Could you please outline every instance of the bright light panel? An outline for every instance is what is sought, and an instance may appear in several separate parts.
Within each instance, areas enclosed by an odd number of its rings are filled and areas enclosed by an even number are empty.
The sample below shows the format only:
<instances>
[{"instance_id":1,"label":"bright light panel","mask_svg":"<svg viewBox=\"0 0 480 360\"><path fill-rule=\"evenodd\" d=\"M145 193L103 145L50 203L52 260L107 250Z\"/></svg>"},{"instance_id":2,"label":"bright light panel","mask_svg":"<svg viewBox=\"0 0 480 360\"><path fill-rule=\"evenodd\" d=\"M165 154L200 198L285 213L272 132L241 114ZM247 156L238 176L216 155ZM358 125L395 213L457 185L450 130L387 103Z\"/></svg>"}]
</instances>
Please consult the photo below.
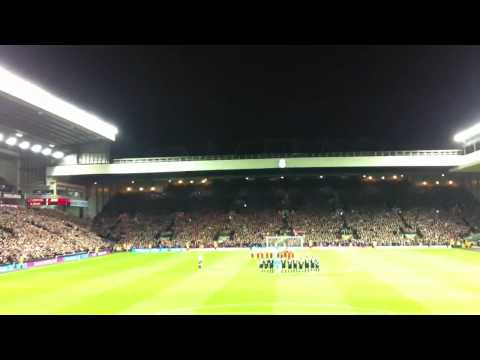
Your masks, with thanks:
<instances>
[{"instance_id":1,"label":"bright light panel","mask_svg":"<svg viewBox=\"0 0 480 360\"><path fill-rule=\"evenodd\" d=\"M27 141L22 141L19 145L20 148L24 150L28 149L30 147L30 143Z\"/></svg>"},{"instance_id":2,"label":"bright light panel","mask_svg":"<svg viewBox=\"0 0 480 360\"><path fill-rule=\"evenodd\" d=\"M144 191L144 189L145 188L141 187L140 186L139 191Z\"/></svg>"},{"instance_id":3,"label":"bright light panel","mask_svg":"<svg viewBox=\"0 0 480 360\"><path fill-rule=\"evenodd\" d=\"M3 141L4 137L4 136L1 132L0 134L0 141Z\"/></svg>"},{"instance_id":4,"label":"bright light panel","mask_svg":"<svg viewBox=\"0 0 480 360\"><path fill-rule=\"evenodd\" d=\"M15 137L10 137L6 140L6 144L12 146L14 146L17 142L17 138Z\"/></svg>"},{"instance_id":5,"label":"bright light panel","mask_svg":"<svg viewBox=\"0 0 480 360\"><path fill-rule=\"evenodd\" d=\"M459 142L465 142L475 136L480 135L480 123L478 124L477 124L472 127L458 133L454 136L454 141Z\"/></svg>"},{"instance_id":6,"label":"bright light panel","mask_svg":"<svg viewBox=\"0 0 480 360\"><path fill-rule=\"evenodd\" d=\"M114 141L118 132L117 128L94 115L87 112L53 95L34 84L21 78L0 66L0 91L4 92L8 94L51 113L71 122L83 127L104 137Z\"/></svg>"},{"instance_id":7,"label":"bright light panel","mask_svg":"<svg viewBox=\"0 0 480 360\"><path fill-rule=\"evenodd\" d=\"M55 151L52 155L54 158L59 159L63 158L64 157L64 153L60 151Z\"/></svg>"},{"instance_id":8,"label":"bright light panel","mask_svg":"<svg viewBox=\"0 0 480 360\"><path fill-rule=\"evenodd\" d=\"M42 150L42 146L38 144L36 144L31 147L32 152L37 153L38 153Z\"/></svg>"},{"instance_id":9,"label":"bright light panel","mask_svg":"<svg viewBox=\"0 0 480 360\"><path fill-rule=\"evenodd\" d=\"M50 148L47 148L43 149L42 153L43 155L48 156L52 153L52 150Z\"/></svg>"}]
</instances>

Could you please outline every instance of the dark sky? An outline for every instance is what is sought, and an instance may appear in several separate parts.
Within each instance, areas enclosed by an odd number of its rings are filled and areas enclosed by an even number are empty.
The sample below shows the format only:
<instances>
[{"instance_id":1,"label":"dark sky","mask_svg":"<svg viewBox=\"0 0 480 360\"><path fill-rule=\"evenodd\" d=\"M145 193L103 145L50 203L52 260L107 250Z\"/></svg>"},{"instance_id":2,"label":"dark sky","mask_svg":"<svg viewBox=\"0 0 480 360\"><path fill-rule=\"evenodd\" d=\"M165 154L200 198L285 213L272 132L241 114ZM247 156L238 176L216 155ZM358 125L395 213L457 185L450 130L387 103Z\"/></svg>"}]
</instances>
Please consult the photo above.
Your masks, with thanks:
<instances>
[{"instance_id":1,"label":"dark sky","mask_svg":"<svg viewBox=\"0 0 480 360\"><path fill-rule=\"evenodd\" d=\"M393 149L450 148L457 146L452 141L453 133L480 120L480 47L468 46L265 46L172 46L0 46L0 62L20 74L49 89L54 93L116 124L121 131L113 154L117 156L148 156L188 152L192 154L273 151L282 150L289 151ZM265 138L280 139L298 139L296 147L279 143L266 148L259 145ZM250 139L258 144L247 145Z\"/></svg>"}]
</instances>

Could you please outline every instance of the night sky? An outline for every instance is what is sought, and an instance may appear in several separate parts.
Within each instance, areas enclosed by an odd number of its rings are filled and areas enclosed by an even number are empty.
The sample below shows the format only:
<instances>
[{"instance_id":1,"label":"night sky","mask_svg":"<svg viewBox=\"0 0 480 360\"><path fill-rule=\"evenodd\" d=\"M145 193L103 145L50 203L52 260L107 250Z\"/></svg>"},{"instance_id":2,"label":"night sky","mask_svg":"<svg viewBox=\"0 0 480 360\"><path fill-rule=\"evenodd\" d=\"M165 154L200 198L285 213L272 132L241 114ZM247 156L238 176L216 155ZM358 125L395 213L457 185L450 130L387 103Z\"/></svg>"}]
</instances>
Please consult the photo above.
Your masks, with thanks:
<instances>
[{"instance_id":1,"label":"night sky","mask_svg":"<svg viewBox=\"0 0 480 360\"><path fill-rule=\"evenodd\" d=\"M47 88L57 95L114 123L121 130L112 155L119 157L192 154L324 151L391 149L441 149L458 147L451 139L455 132L473 124L480 118L480 46L304 46L281 45L230 46L170 45L157 46L0 46L0 62L17 73Z\"/></svg>"}]
</instances>

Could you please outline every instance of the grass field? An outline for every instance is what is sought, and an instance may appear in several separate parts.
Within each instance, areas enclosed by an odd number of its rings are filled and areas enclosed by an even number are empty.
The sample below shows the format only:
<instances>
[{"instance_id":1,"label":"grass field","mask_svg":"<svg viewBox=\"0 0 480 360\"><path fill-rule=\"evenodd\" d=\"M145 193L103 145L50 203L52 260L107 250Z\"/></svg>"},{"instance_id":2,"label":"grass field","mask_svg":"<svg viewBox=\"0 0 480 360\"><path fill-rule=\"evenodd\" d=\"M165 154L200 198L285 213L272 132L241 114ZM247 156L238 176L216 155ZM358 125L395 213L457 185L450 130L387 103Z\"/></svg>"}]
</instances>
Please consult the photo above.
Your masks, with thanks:
<instances>
[{"instance_id":1,"label":"grass field","mask_svg":"<svg viewBox=\"0 0 480 360\"><path fill-rule=\"evenodd\" d=\"M276 274L259 272L248 251L220 252L203 253L205 268L201 272L196 269L197 253L155 254L138 254L124 253L0 275L0 314L480 314L480 252L452 249L329 249L325 250L304 250L305 254L316 256L321 260L320 273L288 273Z\"/></svg>"}]
</instances>

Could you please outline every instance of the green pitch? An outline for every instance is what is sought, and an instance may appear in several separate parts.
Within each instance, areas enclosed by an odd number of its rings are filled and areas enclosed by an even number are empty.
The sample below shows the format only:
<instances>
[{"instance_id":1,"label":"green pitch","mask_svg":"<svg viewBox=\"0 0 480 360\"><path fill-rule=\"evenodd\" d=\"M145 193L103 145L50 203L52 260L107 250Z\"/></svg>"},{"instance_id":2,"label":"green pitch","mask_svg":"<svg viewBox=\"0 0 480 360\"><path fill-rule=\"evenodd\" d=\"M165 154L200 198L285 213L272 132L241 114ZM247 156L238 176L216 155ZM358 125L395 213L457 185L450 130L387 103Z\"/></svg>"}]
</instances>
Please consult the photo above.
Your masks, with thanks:
<instances>
[{"instance_id":1,"label":"green pitch","mask_svg":"<svg viewBox=\"0 0 480 360\"><path fill-rule=\"evenodd\" d=\"M251 259L249 251L209 252L203 254L205 267L201 272L196 269L198 253L156 254L138 254L124 253L0 275L0 314L480 314L480 252L452 249L330 249L326 250L305 250L304 254L313 255L320 259L321 271L308 273L262 273L257 268L256 261Z\"/></svg>"}]
</instances>

